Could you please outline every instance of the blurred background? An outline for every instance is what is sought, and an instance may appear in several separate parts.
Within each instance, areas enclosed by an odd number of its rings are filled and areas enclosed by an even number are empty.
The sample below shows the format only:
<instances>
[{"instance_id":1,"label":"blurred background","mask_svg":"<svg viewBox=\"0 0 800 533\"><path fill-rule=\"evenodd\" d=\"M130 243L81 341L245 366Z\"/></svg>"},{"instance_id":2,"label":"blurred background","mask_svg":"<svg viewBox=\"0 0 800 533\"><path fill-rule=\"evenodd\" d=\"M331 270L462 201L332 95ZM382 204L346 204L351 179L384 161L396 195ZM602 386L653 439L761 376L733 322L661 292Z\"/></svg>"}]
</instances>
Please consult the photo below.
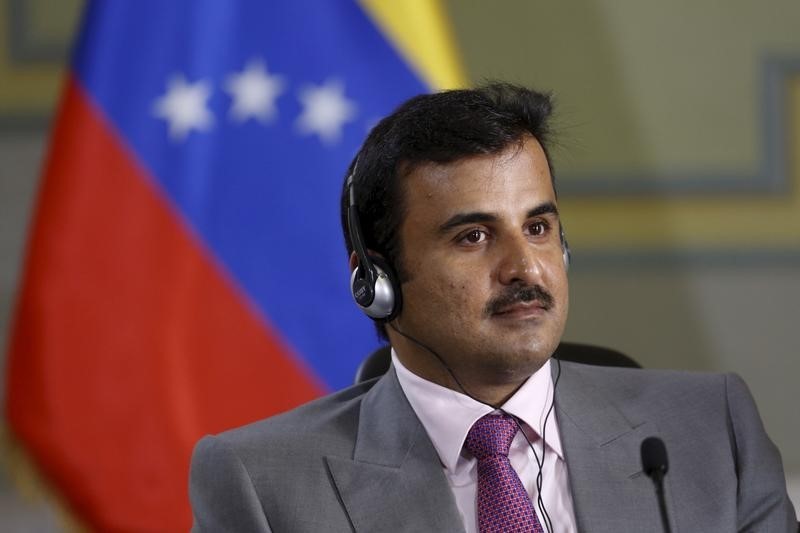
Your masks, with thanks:
<instances>
[{"instance_id":1,"label":"blurred background","mask_svg":"<svg viewBox=\"0 0 800 533\"><path fill-rule=\"evenodd\" d=\"M800 373L800 171L800 4L790 0L773 0L769 3L700 1L580 0L557 2L450 0L441 4L469 84L495 78L553 91L557 104L557 146L554 156L563 219L572 251L570 319L565 339L613 347L633 356L645 367L734 372L741 374L752 390L768 432L781 451L796 509L800 498L800 421L797 377ZM24 265L26 240L55 112L84 3L77 0L0 0L0 345L10 347L10 330ZM31 466L24 450L5 438L0 475L0 528L4 531L58 531L78 527L60 512L61 499ZM339 180L344 164L332 171ZM336 208L337 197L326 198Z\"/></svg>"}]
</instances>

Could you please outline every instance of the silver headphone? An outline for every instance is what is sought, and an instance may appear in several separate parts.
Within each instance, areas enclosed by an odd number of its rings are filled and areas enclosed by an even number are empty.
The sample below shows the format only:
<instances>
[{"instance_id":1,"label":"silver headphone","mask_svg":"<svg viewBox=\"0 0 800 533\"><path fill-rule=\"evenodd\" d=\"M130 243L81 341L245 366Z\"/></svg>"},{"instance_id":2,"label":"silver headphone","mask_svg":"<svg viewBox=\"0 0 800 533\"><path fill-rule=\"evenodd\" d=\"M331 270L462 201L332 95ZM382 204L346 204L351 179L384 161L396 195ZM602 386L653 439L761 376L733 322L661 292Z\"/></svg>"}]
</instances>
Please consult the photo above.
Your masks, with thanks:
<instances>
[{"instance_id":1,"label":"silver headphone","mask_svg":"<svg viewBox=\"0 0 800 533\"><path fill-rule=\"evenodd\" d=\"M396 277L389 264L377 257L368 255L361 231L355 196L353 180L357 165L357 161L346 181L347 215L347 228L351 243L358 260L358 265L351 274L350 283L351 294L359 307L372 319L382 321L390 321L397 315L401 306L401 293Z\"/></svg>"}]
</instances>

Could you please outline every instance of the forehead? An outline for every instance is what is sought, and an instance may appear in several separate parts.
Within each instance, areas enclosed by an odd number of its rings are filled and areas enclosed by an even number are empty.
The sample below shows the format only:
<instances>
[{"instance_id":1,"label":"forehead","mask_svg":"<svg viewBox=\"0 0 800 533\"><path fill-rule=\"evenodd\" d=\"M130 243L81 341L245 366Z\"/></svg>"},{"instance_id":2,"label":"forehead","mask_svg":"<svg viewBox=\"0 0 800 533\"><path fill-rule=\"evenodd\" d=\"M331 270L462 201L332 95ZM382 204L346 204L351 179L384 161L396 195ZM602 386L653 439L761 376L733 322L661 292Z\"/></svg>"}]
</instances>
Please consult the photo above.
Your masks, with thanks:
<instances>
[{"instance_id":1,"label":"forehead","mask_svg":"<svg viewBox=\"0 0 800 533\"><path fill-rule=\"evenodd\" d=\"M525 209L542 202L555 202L555 194L547 158L540 144L532 137L526 136L521 143L515 143L499 153L471 156L447 164L427 163L414 168L407 176L405 182L408 215L421 215L420 211L434 210L444 218L456 210L500 212L518 208Z\"/></svg>"}]
</instances>

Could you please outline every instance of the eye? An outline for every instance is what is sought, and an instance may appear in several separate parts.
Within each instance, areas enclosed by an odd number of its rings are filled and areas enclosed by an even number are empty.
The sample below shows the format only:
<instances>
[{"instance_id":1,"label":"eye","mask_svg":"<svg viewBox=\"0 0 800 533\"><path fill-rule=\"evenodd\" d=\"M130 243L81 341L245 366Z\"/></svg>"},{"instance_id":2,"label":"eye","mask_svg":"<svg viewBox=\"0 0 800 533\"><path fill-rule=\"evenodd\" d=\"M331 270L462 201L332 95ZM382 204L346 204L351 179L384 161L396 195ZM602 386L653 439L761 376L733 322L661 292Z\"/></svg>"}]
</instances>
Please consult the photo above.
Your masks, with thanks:
<instances>
[{"instance_id":1,"label":"eye","mask_svg":"<svg viewBox=\"0 0 800 533\"><path fill-rule=\"evenodd\" d=\"M468 244L478 244L482 242L486 239L486 233L479 229L472 229L466 233L461 236L459 240Z\"/></svg>"},{"instance_id":2,"label":"eye","mask_svg":"<svg viewBox=\"0 0 800 533\"><path fill-rule=\"evenodd\" d=\"M536 221L528 225L528 230L531 236L539 236L545 234L550 227L548 223L544 221Z\"/></svg>"}]
</instances>

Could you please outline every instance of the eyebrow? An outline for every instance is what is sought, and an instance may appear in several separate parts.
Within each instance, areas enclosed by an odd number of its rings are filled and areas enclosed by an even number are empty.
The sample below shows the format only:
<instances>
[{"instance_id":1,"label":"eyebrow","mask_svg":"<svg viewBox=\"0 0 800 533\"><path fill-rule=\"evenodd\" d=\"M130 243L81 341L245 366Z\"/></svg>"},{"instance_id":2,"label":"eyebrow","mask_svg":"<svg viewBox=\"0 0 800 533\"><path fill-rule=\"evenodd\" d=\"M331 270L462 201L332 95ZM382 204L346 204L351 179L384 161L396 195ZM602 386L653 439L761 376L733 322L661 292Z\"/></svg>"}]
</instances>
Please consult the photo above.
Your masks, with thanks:
<instances>
[{"instance_id":1,"label":"eyebrow","mask_svg":"<svg viewBox=\"0 0 800 533\"><path fill-rule=\"evenodd\" d=\"M483 212L470 212L466 213L459 213L451 217L438 227L438 233L445 233L454 228L467 224L493 222L497 221L499 218L496 214ZM558 216L558 210L556 205L552 202L546 202L531 209L526 213L526 218L531 218L547 214L553 214Z\"/></svg>"}]
</instances>

